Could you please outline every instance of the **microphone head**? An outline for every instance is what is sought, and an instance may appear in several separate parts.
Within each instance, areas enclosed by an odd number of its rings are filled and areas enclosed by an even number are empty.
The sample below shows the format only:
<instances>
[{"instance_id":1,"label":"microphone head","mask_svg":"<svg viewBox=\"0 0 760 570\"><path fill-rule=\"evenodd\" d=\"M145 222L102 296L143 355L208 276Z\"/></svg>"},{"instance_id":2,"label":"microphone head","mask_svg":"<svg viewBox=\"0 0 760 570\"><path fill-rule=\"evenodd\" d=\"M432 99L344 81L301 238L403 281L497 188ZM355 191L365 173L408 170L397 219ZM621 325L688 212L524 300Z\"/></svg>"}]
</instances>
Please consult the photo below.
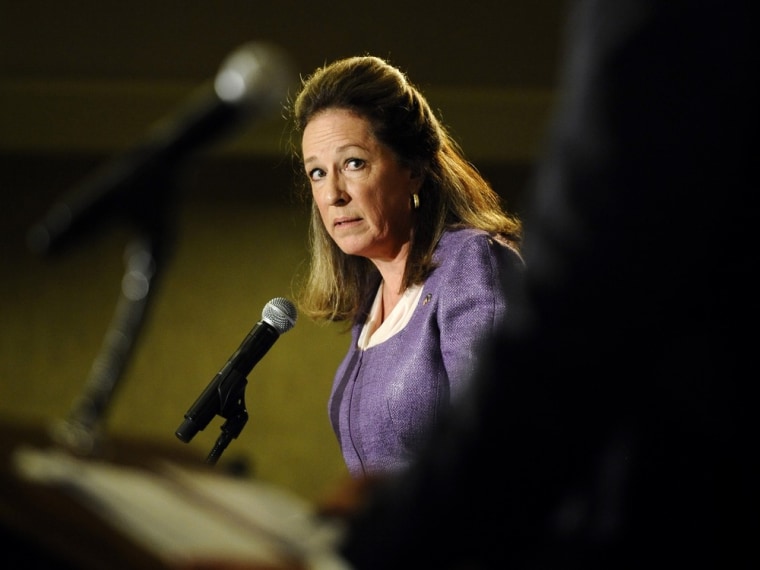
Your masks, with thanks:
<instances>
[{"instance_id":1,"label":"microphone head","mask_svg":"<svg viewBox=\"0 0 760 570\"><path fill-rule=\"evenodd\" d=\"M287 299L282 297L278 297L269 301L262 310L262 319L274 327L280 335L290 330L294 326L297 319L297 310L293 303Z\"/></svg>"},{"instance_id":2,"label":"microphone head","mask_svg":"<svg viewBox=\"0 0 760 570\"><path fill-rule=\"evenodd\" d=\"M288 94L288 90L295 85L297 76L293 63L281 48L265 42L250 42L241 46L225 58L214 80L214 90L219 99L233 105L257 107L260 112L267 114L280 110Z\"/></svg>"}]
</instances>

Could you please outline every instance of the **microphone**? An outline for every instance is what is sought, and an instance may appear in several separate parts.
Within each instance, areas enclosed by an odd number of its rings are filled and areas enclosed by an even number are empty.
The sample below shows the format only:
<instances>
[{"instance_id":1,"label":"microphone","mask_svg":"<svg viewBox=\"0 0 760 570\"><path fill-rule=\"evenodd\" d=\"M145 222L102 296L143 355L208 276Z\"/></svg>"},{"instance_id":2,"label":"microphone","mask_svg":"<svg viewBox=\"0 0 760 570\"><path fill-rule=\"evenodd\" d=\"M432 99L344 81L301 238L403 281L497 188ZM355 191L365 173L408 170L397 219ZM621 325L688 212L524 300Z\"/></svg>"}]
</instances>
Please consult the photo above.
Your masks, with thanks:
<instances>
[{"instance_id":1,"label":"microphone","mask_svg":"<svg viewBox=\"0 0 760 570\"><path fill-rule=\"evenodd\" d=\"M217 414L227 418L236 413L244 415L243 423L248 419L244 407L242 393L246 383L246 376L282 334L294 327L297 317L297 311L292 302L279 296L268 302L263 309L262 318L253 328L216 376L212 380L184 416L185 419L176 431L176 435L182 442L189 442L197 433L205 428L213 417Z\"/></svg>"},{"instance_id":2,"label":"microphone","mask_svg":"<svg viewBox=\"0 0 760 570\"><path fill-rule=\"evenodd\" d=\"M101 221L105 214L128 213L145 216L151 208L144 203L130 204L140 198L155 197L157 185L166 181L159 177L181 159L216 138L229 133L245 119L268 116L280 110L295 77L291 62L280 49L270 44L251 42L231 53L222 63L213 81L203 85L174 113L157 122L148 132L145 140L101 167L48 211L41 221L33 225L27 233L27 245L34 253L47 253L62 246L65 241ZM136 188L147 183L152 178L158 179L153 188Z\"/></svg>"}]
</instances>

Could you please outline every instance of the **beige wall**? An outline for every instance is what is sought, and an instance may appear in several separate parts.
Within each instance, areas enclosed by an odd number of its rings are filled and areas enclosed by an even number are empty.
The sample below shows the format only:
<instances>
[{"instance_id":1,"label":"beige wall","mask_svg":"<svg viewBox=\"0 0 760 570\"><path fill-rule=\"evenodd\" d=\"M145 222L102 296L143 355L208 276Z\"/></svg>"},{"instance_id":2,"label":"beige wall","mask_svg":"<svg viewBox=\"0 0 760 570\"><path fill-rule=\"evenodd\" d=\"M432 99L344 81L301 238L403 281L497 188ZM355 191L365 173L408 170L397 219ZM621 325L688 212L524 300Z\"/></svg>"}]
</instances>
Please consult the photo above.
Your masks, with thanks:
<instances>
[{"instance_id":1,"label":"beige wall","mask_svg":"<svg viewBox=\"0 0 760 570\"><path fill-rule=\"evenodd\" d=\"M174 212L179 224L176 250L156 290L155 303L106 418L107 435L144 437L171 447L189 446L205 459L219 434L223 418L217 417L187 445L173 436L185 412L259 319L264 305L275 296L291 297L291 280L305 255L305 219L303 209L290 201L287 185L275 183L270 162L238 166L234 174L222 166L185 178ZM122 254L133 233L123 226L96 232L69 250L50 258L39 258L26 251L22 238L28 225L47 208L50 186L71 183L90 166L79 161L29 159L21 161L2 160L2 187L14 191L13 208L2 208L3 271L0 288L0 417L43 426L65 417L81 389L112 316L123 270ZM245 398L250 418L239 438L230 443L218 467L231 460L247 462L256 476L285 486L309 497L317 495L336 477L343 476L343 465L327 419L326 402L332 376L348 339L335 328L322 328L301 317L294 328L282 336L249 375Z\"/></svg>"}]
</instances>

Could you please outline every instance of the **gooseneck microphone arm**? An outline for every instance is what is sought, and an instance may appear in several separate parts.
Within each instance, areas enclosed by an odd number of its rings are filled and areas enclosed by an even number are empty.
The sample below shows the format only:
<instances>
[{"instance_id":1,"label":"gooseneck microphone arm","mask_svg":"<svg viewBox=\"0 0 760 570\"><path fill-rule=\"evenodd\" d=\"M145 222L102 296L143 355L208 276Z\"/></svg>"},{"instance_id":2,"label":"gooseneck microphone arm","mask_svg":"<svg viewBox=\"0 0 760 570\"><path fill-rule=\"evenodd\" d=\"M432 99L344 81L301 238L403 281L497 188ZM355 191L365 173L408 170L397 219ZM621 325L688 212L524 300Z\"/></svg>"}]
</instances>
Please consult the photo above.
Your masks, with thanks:
<instances>
[{"instance_id":1,"label":"gooseneck microphone arm","mask_svg":"<svg viewBox=\"0 0 760 570\"><path fill-rule=\"evenodd\" d=\"M51 431L51 439L81 455L91 455L99 451L102 427L108 410L134 350L156 290L156 285L167 251L170 238L167 201L158 202L170 195L166 187L174 182L167 172L165 176L156 176L150 183L163 186L155 194L151 215L144 218L139 225L138 235L127 246L125 252L125 270L121 280L121 287L115 310L99 351L91 366L82 391L74 401L66 418L53 424Z\"/></svg>"},{"instance_id":2,"label":"gooseneck microphone arm","mask_svg":"<svg viewBox=\"0 0 760 570\"><path fill-rule=\"evenodd\" d=\"M163 190L150 181L174 169L192 154L208 146L211 142L228 136L239 129L244 122L276 114L280 109L295 75L288 59L281 50L268 44L252 42L241 47L225 59L213 81L201 87L174 112L158 121L140 142L102 166L51 208L42 219L31 227L27 235L27 243L34 252L47 253L60 249L108 219L125 216L131 221L139 221L150 212L147 201Z\"/></svg>"},{"instance_id":3,"label":"gooseneck microphone arm","mask_svg":"<svg viewBox=\"0 0 760 570\"><path fill-rule=\"evenodd\" d=\"M214 140L230 134L247 121L272 115L279 110L295 77L291 62L279 48L268 44L251 42L240 47L225 59L210 86L203 86L176 112L158 122L141 142L104 165L51 207L38 223L34 224L27 233L27 246L37 254L51 254L60 251L106 222L118 219L136 226L139 236L127 248L127 266L117 307L100 352L93 364L82 395L75 402L67 419L54 427L53 438L81 453L91 453L97 446L98 430L142 328L148 306L155 293L155 282L173 244L174 234L171 200L176 189L176 172L185 159Z\"/></svg>"},{"instance_id":4,"label":"gooseneck microphone arm","mask_svg":"<svg viewBox=\"0 0 760 570\"><path fill-rule=\"evenodd\" d=\"M227 420L221 427L221 433L214 447L208 455L206 463L215 464L232 439L236 439L249 419L245 404L245 389L247 385L247 376L260 359L265 355L279 337L294 326L297 318L297 311L292 302L282 297L278 297L268 302L262 312L262 318L247 335L241 344L218 373L214 377L184 415L184 420L174 433L182 442L188 442L217 415Z\"/></svg>"}]
</instances>

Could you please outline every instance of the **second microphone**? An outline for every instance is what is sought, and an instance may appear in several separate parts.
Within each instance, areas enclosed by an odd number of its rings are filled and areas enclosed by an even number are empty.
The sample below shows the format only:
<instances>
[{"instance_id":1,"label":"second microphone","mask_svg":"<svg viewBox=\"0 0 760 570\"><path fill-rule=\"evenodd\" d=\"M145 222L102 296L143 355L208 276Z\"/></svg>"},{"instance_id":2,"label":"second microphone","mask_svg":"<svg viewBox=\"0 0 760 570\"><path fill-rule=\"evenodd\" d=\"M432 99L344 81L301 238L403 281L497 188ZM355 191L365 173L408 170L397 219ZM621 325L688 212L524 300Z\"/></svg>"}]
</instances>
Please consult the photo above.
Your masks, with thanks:
<instances>
[{"instance_id":1,"label":"second microphone","mask_svg":"<svg viewBox=\"0 0 760 570\"><path fill-rule=\"evenodd\" d=\"M212 380L184 416L185 420L176 431L176 435L181 441L188 442L200 431L204 429L215 415L227 416L227 411L231 406L235 406L247 376L253 368L269 350L280 335L294 327L297 317L297 311L292 302L282 297L272 299L266 304L262 312L262 320L256 324L227 362Z\"/></svg>"}]
</instances>

